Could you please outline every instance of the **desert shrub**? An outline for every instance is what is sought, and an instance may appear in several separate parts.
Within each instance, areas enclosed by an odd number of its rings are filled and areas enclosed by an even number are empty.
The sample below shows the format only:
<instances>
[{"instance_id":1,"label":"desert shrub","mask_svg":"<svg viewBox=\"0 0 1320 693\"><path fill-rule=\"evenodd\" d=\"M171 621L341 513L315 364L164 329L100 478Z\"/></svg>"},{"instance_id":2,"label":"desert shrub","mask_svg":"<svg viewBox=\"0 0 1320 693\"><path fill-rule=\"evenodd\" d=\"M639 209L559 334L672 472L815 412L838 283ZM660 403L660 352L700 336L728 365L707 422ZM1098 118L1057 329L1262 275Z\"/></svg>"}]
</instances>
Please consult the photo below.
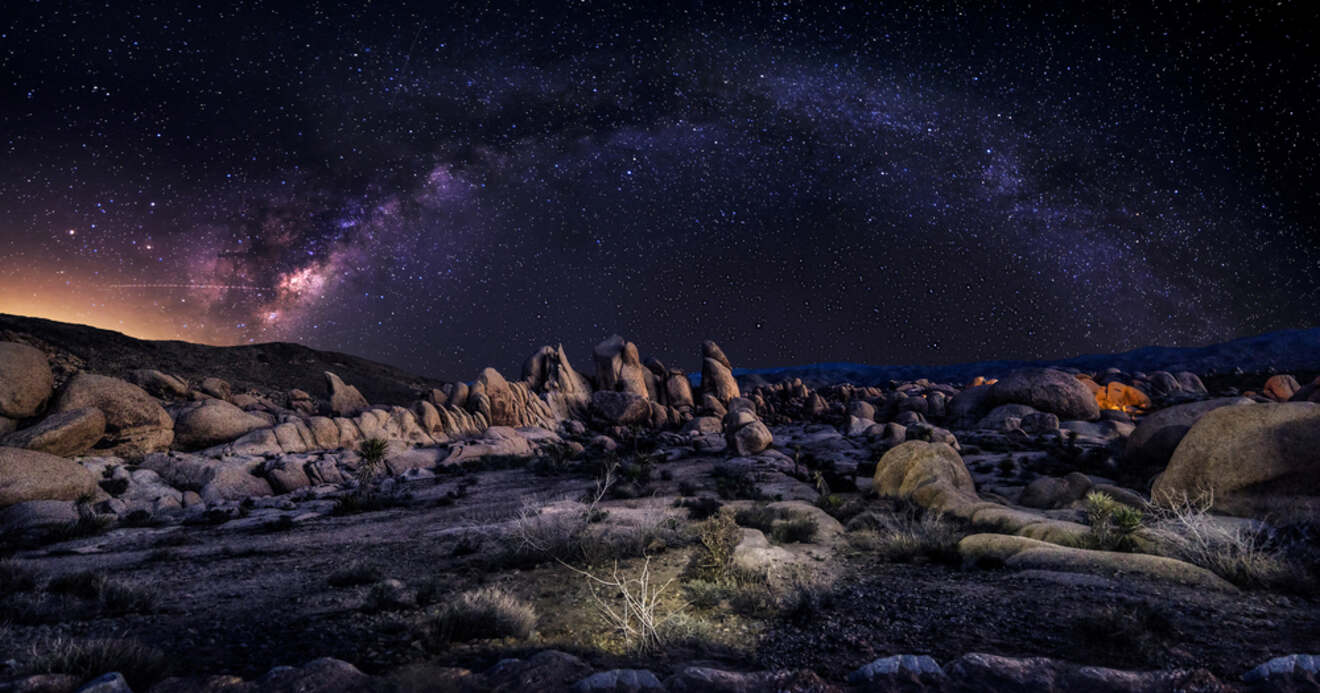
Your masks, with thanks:
<instances>
[{"instance_id":1,"label":"desert shrub","mask_svg":"<svg viewBox=\"0 0 1320 693\"><path fill-rule=\"evenodd\" d=\"M813 518L799 513L794 516L777 521L773 526L769 537L776 543L813 543L818 530L818 522Z\"/></svg>"},{"instance_id":2,"label":"desert shrub","mask_svg":"<svg viewBox=\"0 0 1320 693\"><path fill-rule=\"evenodd\" d=\"M388 452L389 446L388 441L382 438L366 438L360 442L357 452L361 458L362 463L358 468L359 480L364 483L370 483L381 470L382 465Z\"/></svg>"},{"instance_id":3,"label":"desert shrub","mask_svg":"<svg viewBox=\"0 0 1320 693\"><path fill-rule=\"evenodd\" d=\"M752 576L740 576L745 579L738 580L731 586L727 597L730 610L737 614L747 617L765 619L773 618L779 611L779 597L765 579L748 579Z\"/></svg>"},{"instance_id":4,"label":"desert shrub","mask_svg":"<svg viewBox=\"0 0 1320 693\"><path fill-rule=\"evenodd\" d=\"M833 590L809 581L795 581L780 598L779 603L780 616L793 623L804 624L814 620L820 612L833 606L835 602L835 594Z\"/></svg>"},{"instance_id":5,"label":"desert shrub","mask_svg":"<svg viewBox=\"0 0 1320 693\"><path fill-rule=\"evenodd\" d=\"M697 498L684 498L676 499L674 507L687 508L689 519L699 521L707 519L717 513L723 505L720 501L714 498L706 497L701 497Z\"/></svg>"},{"instance_id":6,"label":"desert shrub","mask_svg":"<svg viewBox=\"0 0 1320 693\"><path fill-rule=\"evenodd\" d=\"M768 535L771 531L775 522L780 516L775 510L763 505L758 505L737 510L734 515L735 522L740 526L758 530Z\"/></svg>"},{"instance_id":7,"label":"desert shrub","mask_svg":"<svg viewBox=\"0 0 1320 693\"><path fill-rule=\"evenodd\" d=\"M1318 589L1316 575L1308 568L1305 555L1315 550L1313 544L1305 538L1300 542L1277 529L1217 521L1209 512L1213 500L1207 499L1197 502L1185 499L1162 510L1160 519L1155 522L1152 532L1162 552L1207 569L1241 587L1312 593Z\"/></svg>"},{"instance_id":8,"label":"desert shrub","mask_svg":"<svg viewBox=\"0 0 1320 693\"><path fill-rule=\"evenodd\" d=\"M700 609L711 609L716 607L731 593L728 585L718 583L700 579L684 582L683 589L684 595L690 605Z\"/></svg>"},{"instance_id":9,"label":"desert shrub","mask_svg":"<svg viewBox=\"0 0 1320 693\"><path fill-rule=\"evenodd\" d=\"M107 580L102 586L97 598L103 612L110 614L145 613L153 611L156 605L157 593L142 586L115 580Z\"/></svg>"},{"instance_id":10,"label":"desert shrub","mask_svg":"<svg viewBox=\"0 0 1320 693\"><path fill-rule=\"evenodd\" d=\"M452 642L464 642L474 640L512 637L521 639L530 636L538 618L533 607L498 588L488 587L461 593L453 601L436 608L421 624L423 641L432 648L441 648Z\"/></svg>"},{"instance_id":11,"label":"desert shrub","mask_svg":"<svg viewBox=\"0 0 1320 693\"><path fill-rule=\"evenodd\" d=\"M741 532L733 514L726 509L719 512L701 524L698 530L698 548L694 553L688 571L696 577L717 583L728 582L732 574L734 550L741 539Z\"/></svg>"},{"instance_id":12,"label":"desert shrub","mask_svg":"<svg viewBox=\"0 0 1320 693\"><path fill-rule=\"evenodd\" d=\"M92 571L79 571L62 575L51 579L46 586L46 591L56 594L66 594L86 599L96 599L109 579L105 575Z\"/></svg>"},{"instance_id":13,"label":"desert shrub","mask_svg":"<svg viewBox=\"0 0 1320 693\"><path fill-rule=\"evenodd\" d=\"M906 506L893 513L880 513L868 512L859 515L848 523L849 542L856 549L876 553L888 561L902 563L920 559L945 563L956 563L959 559L957 545L964 533L961 526L939 514L913 506Z\"/></svg>"},{"instance_id":14,"label":"desert shrub","mask_svg":"<svg viewBox=\"0 0 1320 693\"><path fill-rule=\"evenodd\" d=\"M10 594L18 592L27 592L36 589L38 574L34 570L13 559L0 560L0 594Z\"/></svg>"},{"instance_id":15,"label":"desert shrub","mask_svg":"<svg viewBox=\"0 0 1320 693\"><path fill-rule=\"evenodd\" d=\"M1136 549L1135 533L1142 528L1143 515L1141 511L1120 503L1107 494L1100 492L1091 492L1084 498L1086 517L1090 528L1082 540L1085 548L1113 551L1131 551Z\"/></svg>"},{"instance_id":16,"label":"desert shrub","mask_svg":"<svg viewBox=\"0 0 1320 693\"><path fill-rule=\"evenodd\" d=\"M659 515L645 522L630 525L601 523L609 514L597 508L594 500L582 513L566 512L544 513L537 507L524 508L515 522L513 541L504 541L502 551L484 558L491 568L528 568L550 560L574 566L602 566L618 560L637 557L690 543L691 539L675 519Z\"/></svg>"},{"instance_id":17,"label":"desert shrub","mask_svg":"<svg viewBox=\"0 0 1320 693\"><path fill-rule=\"evenodd\" d=\"M374 566L362 563L355 563L333 571L327 578L327 584L331 587L341 588L375 583L382 579L380 571Z\"/></svg>"},{"instance_id":18,"label":"desert shrub","mask_svg":"<svg viewBox=\"0 0 1320 693\"><path fill-rule=\"evenodd\" d=\"M134 690L144 690L164 677L168 670L168 660L163 652L134 640L117 639L67 640L59 639L33 645L34 655L23 669L30 674L69 674L85 680L113 671L120 672Z\"/></svg>"}]
</instances>

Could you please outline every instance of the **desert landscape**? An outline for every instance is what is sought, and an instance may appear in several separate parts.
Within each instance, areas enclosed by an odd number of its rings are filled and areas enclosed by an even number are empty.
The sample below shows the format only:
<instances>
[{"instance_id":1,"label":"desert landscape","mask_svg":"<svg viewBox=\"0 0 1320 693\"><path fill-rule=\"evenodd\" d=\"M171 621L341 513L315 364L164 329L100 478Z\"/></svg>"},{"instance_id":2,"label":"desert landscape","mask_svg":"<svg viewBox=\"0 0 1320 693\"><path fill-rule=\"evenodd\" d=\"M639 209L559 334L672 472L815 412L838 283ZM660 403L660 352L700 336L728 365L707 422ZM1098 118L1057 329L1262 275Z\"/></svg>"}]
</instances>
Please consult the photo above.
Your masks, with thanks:
<instances>
[{"instance_id":1,"label":"desert landscape","mask_svg":"<svg viewBox=\"0 0 1320 693\"><path fill-rule=\"evenodd\" d=\"M918 379L859 384L762 372L740 376L715 342L693 345L691 371L657 362L620 336L601 341L580 369L558 345L536 350L516 378L487 368L470 381L433 382L362 360L280 344L230 348L143 342L85 327L0 315L0 519L6 556L0 564L0 651L7 653L0 691L578 690L582 691L1305 690L1315 686L1320 623L1317 456L1320 445L1320 379L1314 371L1287 373L1018 367L951 382ZM1314 330L1272 336L1293 344L1262 359L1318 363ZM1226 347L1163 355L1191 369L1234 351Z\"/></svg>"}]
</instances>

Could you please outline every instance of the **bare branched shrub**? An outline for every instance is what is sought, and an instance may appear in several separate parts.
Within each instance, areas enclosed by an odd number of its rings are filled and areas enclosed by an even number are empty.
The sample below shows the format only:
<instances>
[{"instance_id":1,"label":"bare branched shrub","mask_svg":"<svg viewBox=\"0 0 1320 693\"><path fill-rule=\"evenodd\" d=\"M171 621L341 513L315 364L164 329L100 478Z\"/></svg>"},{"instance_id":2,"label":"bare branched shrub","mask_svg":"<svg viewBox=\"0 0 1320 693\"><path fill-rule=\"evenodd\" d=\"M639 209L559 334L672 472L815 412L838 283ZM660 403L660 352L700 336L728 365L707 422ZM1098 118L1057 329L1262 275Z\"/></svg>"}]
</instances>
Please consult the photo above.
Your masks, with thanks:
<instances>
[{"instance_id":1,"label":"bare branched shrub","mask_svg":"<svg viewBox=\"0 0 1320 693\"><path fill-rule=\"evenodd\" d=\"M650 557L646 557L636 577L629 577L615 564L610 573L604 575L578 570L579 574L586 578L591 589L595 606L608 623L621 635L630 649L642 652L657 651L666 645L672 632L668 624L681 613L683 606L670 609L662 609L662 599L674 582L674 577L658 585L654 583L650 568Z\"/></svg>"},{"instance_id":2,"label":"bare branched shrub","mask_svg":"<svg viewBox=\"0 0 1320 693\"><path fill-rule=\"evenodd\" d=\"M1160 519L1152 526L1152 534L1164 553L1207 569L1240 586L1258 588L1314 589L1305 568L1292 559L1286 542L1271 529L1218 520L1209 512L1213 504L1213 495L1203 494L1195 498L1187 496L1177 499L1165 499Z\"/></svg>"}]
</instances>

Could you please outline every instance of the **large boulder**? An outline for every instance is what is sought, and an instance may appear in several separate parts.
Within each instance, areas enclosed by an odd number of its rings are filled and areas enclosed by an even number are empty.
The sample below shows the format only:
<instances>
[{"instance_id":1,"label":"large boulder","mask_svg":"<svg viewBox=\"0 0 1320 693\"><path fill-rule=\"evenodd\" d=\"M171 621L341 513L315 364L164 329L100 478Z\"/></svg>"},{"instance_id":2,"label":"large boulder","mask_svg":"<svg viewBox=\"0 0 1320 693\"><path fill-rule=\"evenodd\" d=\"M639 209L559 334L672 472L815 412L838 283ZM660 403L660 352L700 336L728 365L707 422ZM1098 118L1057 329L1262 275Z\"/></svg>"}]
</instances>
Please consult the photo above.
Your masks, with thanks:
<instances>
[{"instance_id":1,"label":"large boulder","mask_svg":"<svg viewBox=\"0 0 1320 693\"><path fill-rule=\"evenodd\" d=\"M741 395L737 380L733 377L729 360L715 342L708 340L703 343L703 362L701 388L704 393L712 396L721 403L726 405L732 399Z\"/></svg>"},{"instance_id":2,"label":"large boulder","mask_svg":"<svg viewBox=\"0 0 1320 693\"><path fill-rule=\"evenodd\" d=\"M237 439L252 431L269 425L265 419L249 414L232 404L220 399L209 399L190 405L180 412L175 421L175 444L179 449L188 450L202 449Z\"/></svg>"},{"instance_id":3,"label":"large boulder","mask_svg":"<svg viewBox=\"0 0 1320 693\"><path fill-rule=\"evenodd\" d=\"M97 489L95 476L85 467L64 458L40 452L9 447L0 447L0 507L33 500L75 500L94 493Z\"/></svg>"},{"instance_id":4,"label":"large boulder","mask_svg":"<svg viewBox=\"0 0 1320 693\"><path fill-rule=\"evenodd\" d=\"M623 425L644 424L649 422L651 417L651 409L649 401L643 395L627 392L600 390L593 393L591 400L591 409L600 419L615 425Z\"/></svg>"},{"instance_id":5,"label":"large boulder","mask_svg":"<svg viewBox=\"0 0 1320 693\"><path fill-rule=\"evenodd\" d=\"M526 426L541 426L550 428L554 426L555 417L545 402L532 393L525 383L510 383L496 370L488 367L482 371L474 382L468 401L469 410L483 413L490 425L519 427Z\"/></svg>"},{"instance_id":6,"label":"large boulder","mask_svg":"<svg viewBox=\"0 0 1320 693\"><path fill-rule=\"evenodd\" d=\"M726 418L725 430L728 447L731 451L740 456L746 456L755 455L769 448L773 441L773 435L767 426L748 412L741 411L729 414ZM740 415L748 415L752 419L747 422L741 422L737 425L727 423L728 419Z\"/></svg>"},{"instance_id":7,"label":"large boulder","mask_svg":"<svg viewBox=\"0 0 1320 693\"><path fill-rule=\"evenodd\" d=\"M98 408L87 407L53 414L36 425L0 438L0 445L27 449L65 457L71 457L89 451L105 434L106 418Z\"/></svg>"},{"instance_id":8,"label":"large boulder","mask_svg":"<svg viewBox=\"0 0 1320 693\"><path fill-rule=\"evenodd\" d=\"M561 343L558 347L543 346L527 360L523 368L522 378L534 392L540 393L557 419L566 419L582 413L589 402L591 391L590 383L572 367Z\"/></svg>"},{"instance_id":9,"label":"large boulder","mask_svg":"<svg viewBox=\"0 0 1320 693\"><path fill-rule=\"evenodd\" d=\"M139 457L148 453L168 448L173 440L173 420L156 399L137 386L116 378L81 372L72 378L61 391L53 407L53 412L64 412L90 407L98 408L105 416L105 435L100 446L107 449L107 454L123 457Z\"/></svg>"},{"instance_id":10,"label":"large boulder","mask_svg":"<svg viewBox=\"0 0 1320 693\"><path fill-rule=\"evenodd\" d=\"M1295 513L1310 514L1320 513L1320 403L1294 402L1221 407L1205 413L1189 430L1174 452L1167 468L1156 480L1152 490L1155 502L1169 503L1210 494L1216 509L1233 514L1264 516L1289 516Z\"/></svg>"},{"instance_id":11,"label":"large boulder","mask_svg":"<svg viewBox=\"0 0 1320 693\"><path fill-rule=\"evenodd\" d=\"M1191 426L1204 414L1220 407L1253 404L1251 399L1243 397L1232 397L1207 400L1174 406L1154 412L1142 418L1128 438L1122 458L1122 464L1125 471L1133 475L1148 477L1164 468Z\"/></svg>"},{"instance_id":12,"label":"large boulder","mask_svg":"<svg viewBox=\"0 0 1320 693\"><path fill-rule=\"evenodd\" d=\"M324 373L329 393L329 405L331 412L337 416L352 416L369 407L367 400L356 387L347 384L334 373L327 371Z\"/></svg>"},{"instance_id":13,"label":"large boulder","mask_svg":"<svg viewBox=\"0 0 1320 693\"><path fill-rule=\"evenodd\" d=\"M887 451L877 463L873 478L873 491L882 496L911 498L924 507L939 509L978 501L973 480L959 454L949 444L910 440Z\"/></svg>"},{"instance_id":14,"label":"large boulder","mask_svg":"<svg viewBox=\"0 0 1320 693\"><path fill-rule=\"evenodd\" d=\"M991 395L993 384L982 384L968 387L953 397L946 409L946 413L953 426L968 426L977 422L987 414L994 406Z\"/></svg>"},{"instance_id":15,"label":"large boulder","mask_svg":"<svg viewBox=\"0 0 1320 693\"><path fill-rule=\"evenodd\" d=\"M46 357L40 350L27 345L11 342L0 342L0 417L22 419L34 416L51 396L54 385L54 378Z\"/></svg>"},{"instance_id":16,"label":"large boulder","mask_svg":"<svg viewBox=\"0 0 1320 693\"><path fill-rule=\"evenodd\" d=\"M618 335L613 335L596 346L593 352L596 368L596 378L598 389L631 393L647 398L649 393L646 383L646 369L642 364L638 350L635 344L628 342Z\"/></svg>"},{"instance_id":17,"label":"large boulder","mask_svg":"<svg viewBox=\"0 0 1320 693\"><path fill-rule=\"evenodd\" d=\"M1031 368L1011 372L991 386L990 397L997 404L1015 403L1028 405L1038 410L1056 414L1062 419L1094 420L1100 417L1100 409L1096 399L1088 388L1078 378L1059 370L1044 368Z\"/></svg>"}]
</instances>

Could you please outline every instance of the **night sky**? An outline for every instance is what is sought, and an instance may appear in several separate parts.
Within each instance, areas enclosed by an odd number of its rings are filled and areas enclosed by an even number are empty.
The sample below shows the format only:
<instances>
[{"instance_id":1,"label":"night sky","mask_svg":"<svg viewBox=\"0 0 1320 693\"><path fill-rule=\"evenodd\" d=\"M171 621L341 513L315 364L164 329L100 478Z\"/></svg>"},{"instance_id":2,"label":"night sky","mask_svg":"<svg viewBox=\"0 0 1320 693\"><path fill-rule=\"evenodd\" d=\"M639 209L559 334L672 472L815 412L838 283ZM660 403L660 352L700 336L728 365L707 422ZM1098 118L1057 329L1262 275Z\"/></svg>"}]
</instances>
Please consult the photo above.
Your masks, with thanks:
<instances>
[{"instance_id":1,"label":"night sky","mask_svg":"<svg viewBox=\"0 0 1320 693\"><path fill-rule=\"evenodd\" d=\"M511 374L536 346L563 341L576 365L590 372L589 346L617 331L668 364L697 369L702 338L718 340L737 366L760 367L837 360L890 364L1068 356L1155 344L1197 345L1276 329L1316 325L1320 301L1320 71L1310 27L1320 20L1313 3L1161 3L1163 10L1126 11L1104 2L1076 15L1012 4L797 3L719 4L571 2L531 5L356 3L14 2L0 12L0 311L87 323L140 336L225 344L281 340L355 353L438 377L470 377L487 364Z\"/></svg>"}]
</instances>

